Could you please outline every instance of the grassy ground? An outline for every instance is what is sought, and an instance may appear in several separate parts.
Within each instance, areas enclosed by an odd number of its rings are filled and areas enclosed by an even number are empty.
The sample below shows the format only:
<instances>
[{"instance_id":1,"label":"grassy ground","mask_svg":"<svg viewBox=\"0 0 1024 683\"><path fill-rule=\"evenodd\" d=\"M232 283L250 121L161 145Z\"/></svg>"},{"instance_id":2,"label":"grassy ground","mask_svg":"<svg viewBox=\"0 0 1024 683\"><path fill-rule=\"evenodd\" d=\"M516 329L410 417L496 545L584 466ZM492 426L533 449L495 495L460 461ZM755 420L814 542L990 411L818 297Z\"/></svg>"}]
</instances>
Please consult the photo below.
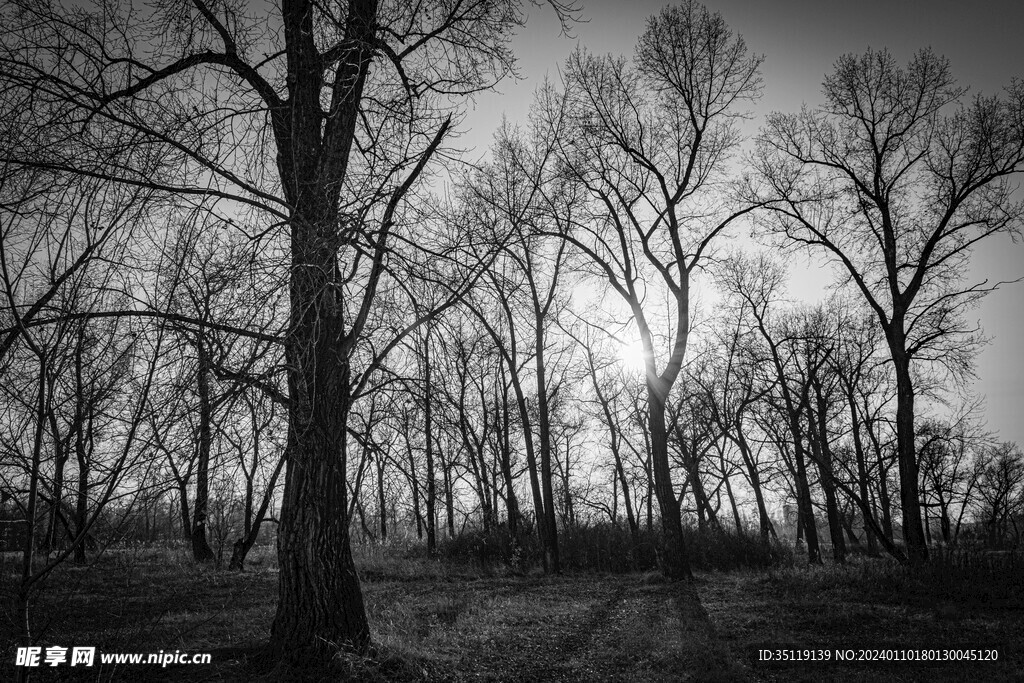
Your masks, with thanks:
<instances>
[{"instance_id":1,"label":"grassy ground","mask_svg":"<svg viewBox=\"0 0 1024 683\"><path fill-rule=\"evenodd\" d=\"M901 568L862 560L849 567L806 568L705 575L697 588L703 604L726 647L761 680L796 681L842 680L903 681L1024 680L1024 610L1019 577L990 572L973 577L937 570L920 579L913 579ZM862 650L895 649L999 648L999 661L952 663L835 661L836 648L860 654ZM758 661L760 649L829 649L834 661L823 663L796 662L766 663Z\"/></svg>"},{"instance_id":2,"label":"grassy ground","mask_svg":"<svg viewBox=\"0 0 1024 683\"><path fill-rule=\"evenodd\" d=\"M899 568L862 561L849 568L797 569L700 573L692 586L666 583L656 574L511 575L499 569L444 564L420 557L397 560L381 550L364 549L358 554L376 649L374 658L342 660L326 680L532 681L827 680L1012 680L1024 677L1018 643L1024 641L1024 620L1017 580L970 580L946 572L913 581ZM249 571L239 574L200 568L169 552L140 551L106 555L94 568L64 568L45 586L32 610L40 645L87 645L108 652L212 652L212 665L184 667L127 666L73 670L65 666L39 673L38 680L71 680L75 670L81 680L252 680L267 671L261 658L275 606L277 583L271 560L256 557ZM968 645L1001 648L999 662L931 665L890 663L770 664L758 660L759 649L962 647ZM4 649L0 679L12 674L13 648ZM13 642L9 617L0 624L0 645ZM3 568L5 610L12 583L9 565Z\"/></svg>"}]
</instances>

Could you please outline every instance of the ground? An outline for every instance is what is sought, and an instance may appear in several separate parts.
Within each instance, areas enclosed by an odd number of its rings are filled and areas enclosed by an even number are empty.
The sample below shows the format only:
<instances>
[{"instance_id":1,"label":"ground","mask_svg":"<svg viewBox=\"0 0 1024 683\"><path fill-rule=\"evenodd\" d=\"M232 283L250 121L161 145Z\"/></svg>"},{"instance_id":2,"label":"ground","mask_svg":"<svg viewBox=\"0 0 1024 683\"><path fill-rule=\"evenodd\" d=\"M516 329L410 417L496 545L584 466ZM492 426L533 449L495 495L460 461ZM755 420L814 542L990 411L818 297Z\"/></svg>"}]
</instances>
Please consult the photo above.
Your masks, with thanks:
<instances>
[{"instance_id":1,"label":"ground","mask_svg":"<svg viewBox=\"0 0 1024 683\"><path fill-rule=\"evenodd\" d=\"M363 585L376 646L372 659L343 658L326 680L521 681L906 680L1010 680L1022 677L1024 662L1014 644L1024 641L1024 610L1015 595L977 586L925 584L908 579L904 572L874 567L866 560L845 568L789 568L757 571L699 572L693 584L670 584L654 573L612 574L586 573L549 577L533 573L515 576L499 568L453 567L421 558L392 562L373 550L361 554ZM34 680L252 680L269 670L262 657L276 598L277 577L270 560L256 560L249 571L238 573L193 566L182 555L148 551L111 552L91 568L64 567L45 585L33 607L34 628L40 645L96 646L100 652L211 652L213 664L162 668L138 665L36 670ZM969 646L999 649L999 661L952 664L826 662L767 663L759 660L760 649L822 650L876 648L946 648ZM13 672L14 647L6 647L0 679ZM15 579L10 562L3 569L5 602ZM13 643L10 619L5 617L0 643Z\"/></svg>"}]
</instances>

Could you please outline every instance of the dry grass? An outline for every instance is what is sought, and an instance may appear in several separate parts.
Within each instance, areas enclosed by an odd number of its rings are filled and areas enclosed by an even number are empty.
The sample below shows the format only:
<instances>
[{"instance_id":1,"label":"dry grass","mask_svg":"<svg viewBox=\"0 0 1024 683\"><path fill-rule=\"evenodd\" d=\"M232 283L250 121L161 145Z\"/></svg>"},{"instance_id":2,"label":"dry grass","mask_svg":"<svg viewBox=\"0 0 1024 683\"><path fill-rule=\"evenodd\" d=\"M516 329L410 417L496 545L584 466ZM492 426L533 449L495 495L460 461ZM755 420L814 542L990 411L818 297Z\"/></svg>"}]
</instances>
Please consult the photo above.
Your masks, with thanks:
<instances>
[{"instance_id":1,"label":"dry grass","mask_svg":"<svg viewBox=\"0 0 1024 683\"><path fill-rule=\"evenodd\" d=\"M861 558L846 566L780 569L763 572L710 573L704 576L699 592L710 617L733 651L763 680L790 680L957 681L977 677L981 680L1019 680L1022 662L1019 644L1024 638L1024 617L1020 576L1001 572L968 572L940 564L915 573L886 561ZM757 649L777 646L808 649L917 648L1000 648L1000 661L955 664L893 663L765 664L758 661Z\"/></svg>"},{"instance_id":2,"label":"dry grass","mask_svg":"<svg viewBox=\"0 0 1024 683\"><path fill-rule=\"evenodd\" d=\"M356 549L376 648L370 657L341 656L323 680L531 681L696 680L957 680L977 676L989 681L1016 677L1021 662L1010 649L997 664L951 665L767 665L757 661L757 649L782 644L800 648L878 646L901 647L1010 646L1024 639L1020 579L1011 576L968 574L941 567L922 579L881 561L858 561L849 567L701 573L693 586L666 583L654 572L625 574L579 573L556 577L514 575L500 567L442 562L406 550L368 546ZM94 568L62 568L43 589L33 611L40 644L91 645L112 652L212 651L215 663L205 667L90 669L87 680L250 680L267 673L268 663L261 660L276 602L277 577L270 554L256 555L246 573L218 572L193 565L182 551L137 551L106 555ZM0 627L0 642L11 644L13 633L8 619ZM1 655L7 663L14 661L10 647ZM4 585L7 599L12 577L8 570Z\"/></svg>"}]
</instances>

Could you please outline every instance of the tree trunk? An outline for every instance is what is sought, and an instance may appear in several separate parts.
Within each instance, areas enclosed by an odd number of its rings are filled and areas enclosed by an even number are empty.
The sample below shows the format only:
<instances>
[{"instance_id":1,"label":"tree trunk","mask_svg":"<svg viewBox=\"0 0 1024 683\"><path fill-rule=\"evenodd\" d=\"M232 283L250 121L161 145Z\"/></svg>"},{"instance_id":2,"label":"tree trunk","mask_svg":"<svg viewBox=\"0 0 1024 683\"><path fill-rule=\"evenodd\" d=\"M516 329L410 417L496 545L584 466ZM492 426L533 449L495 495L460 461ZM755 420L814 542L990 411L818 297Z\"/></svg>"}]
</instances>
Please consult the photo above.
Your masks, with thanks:
<instances>
[{"instance_id":1,"label":"tree trunk","mask_svg":"<svg viewBox=\"0 0 1024 683\"><path fill-rule=\"evenodd\" d=\"M384 469L385 459L383 453L378 453L377 466L377 487L379 511L380 533L380 538L382 543L387 542L387 515L384 482Z\"/></svg>"},{"instance_id":2,"label":"tree trunk","mask_svg":"<svg viewBox=\"0 0 1024 683\"><path fill-rule=\"evenodd\" d=\"M271 630L271 647L283 668L321 663L334 655L340 646L365 651L371 638L362 595L351 554L347 513L347 426L351 397L349 361L362 330L345 330L345 311L340 298L338 253L341 245L339 203L376 39L377 0L354 0L348 3L342 52L333 68L334 94L329 114L324 113L325 64L316 42L313 3L283 0L282 9L289 96L269 112L277 145L278 174L290 206L290 236L289 327L286 345L289 397L288 465L278 532L279 602Z\"/></svg>"},{"instance_id":3,"label":"tree trunk","mask_svg":"<svg viewBox=\"0 0 1024 683\"><path fill-rule=\"evenodd\" d=\"M818 466L820 482L826 498L826 510L832 547L833 559L837 564L846 564L846 549L833 476L832 452L828 442L826 415L827 406L819 384L815 380L814 385L816 409L811 409L808 404L808 415L811 421L809 432L812 451Z\"/></svg>"},{"instance_id":4,"label":"tree trunk","mask_svg":"<svg viewBox=\"0 0 1024 683\"><path fill-rule=\"evenodd\" d=\"M928 560L928 550L923 528L919 492L919 475L916 454L914 422L914 391L909 366L909 361L903 348L905 343L902 333L894 322L895 331L889 336L897 383L897 402L896 421L898 460L900 479L900 498L903 521L903 536L908 558L912 565L921 565Z\"/></svg>"},{"instance_id":5,"label":"tree trunk","mask_svg":"<svg viewBox=\"0 0 1024 683\"><path fill-rule=\"evenodd\" d=\"M449 539L453 539L455 535L454 508L454 497L453 486L450 463L443 463L442 467L447 529Z\"/></svg>"},{"instance_id":6,"label":"tree trunk","mask_svg":"<svg viewBox=\"0 0 1024 683\"><path fill-rule=\"evenodd\" d=\"M622 493L627 520L633 545L637 546L639 542L639 524L634 511L628 482L625 473L620 450L621 442L620 432L613 415L610 402L601 389L598 380L592 352L589 346L584 346L588 361L588 366L595 394L601 406L605 421L610 437L610 448L614 459L615 475L613 479L613 484L617 481Z\"/></svg>"},{"instance_id":7,"label":"tree trunk","mask_svg":"<svg viewBox=\"0 0 1024 683\"><path fill-rule=\"evenodd\" d=\"M865 421L865 426L873 447L878 474L876 476L878 483L878 504L880 508L882 533L889 539L893 540L893 530L891 516L891 507L887 479L887 469L885 464L881 445L870 421ZM867 411L867 406L865 402L865 411Z\"/></svg>"},{"instance_id":8,"label":"tree trunk","mask_svg":"<svg viewBox=\"0 0 1024 683\"><path fill-rule=\"evenodd\" d=\"M412 497L413 513L418 541L423 539L423 522L420 504L420 488L415 459L413 446L410 438L410 432L408 416L403 417L404 429L404 434L406 443L408 460L408 473Z\"/></svg>"},{"instance_id":9,"label":"tree trunk","mask_svg":"<svg viewBox=\"0 0 1024 683\"><path fill-rule=\"evenodd\" d=\"M865 453L860 431L860 424L858 416L856 401L852 385L847 387L846 397L850 409L851 427L858 473L858 487L863 506L861 514L867 516L869 512L869 500L867 472ZM863 525L867 541L867 553L873 557L878 555L877 540L866 518Z\"/></svg>"},{"instance_id":10,"label":"tree trunk","mask_svg":"<svg viewBox=\"0 0 1024 683\"><path fill-rule=\"evenodd\" d=\"M36 524L39 488L41 475L41 457L47 410L46 391L47 387L46 378L47 363L45 353L37 351L39 360L38 397L35 430L29 475L27 498L25 510L26 530L22 543L22 565L21 578L15 600L15 609L19 633L19 642L24 646L31 646L33 641L31 632L30 609L31 588L33 581Z\"/></svg>"},{"instance_id":11,"label":"tree trunk","mask_svg":"<svg viewBox=\"0 0 1024 683\"><path fill-rule=\"evenodd\" d=\"M517 379L513 369L512 374L513 387L515 391L517 404L522 424L527 465L534 505L537 532L543 548L545 542L546 534L545 511L534 447L532 429L530 423L528 408L521 386ZM543 553L544 571L549 573L548 555Z\"/></svg>"},{"instance_id":12,"label":"tree trunk","mask_svg":"<svg viewBox=\"0 0 1024 683\"><path fill-rule=\"evenodd\" d=\"M426 516L427 550L432 555L436 549L436 480L433 447L432 401L431 392L430 330L428 325L424 341L423 361L424 365L424 421L426 476Z\"/></svg>"},{"instance_id":13,"label":"tree trunk","mask_svg":"<svg viewBox=\"0 0 1024 683\"><path fill-rule=\"evenodd\" d=\"M670 466L668 452L668 437L665 418L666 411L667 387L663 387L660 379L647 372L648 420L651 443L651 457L654 480L654 493L657 498L661 519L663 540L662 559L663 570L667 578L674 580L691 579L692 575L684 541L680 511L671 480Z\"/></svg>"},{"instance_id":14,"label":"tree trunk","mask_svg":"<svg viewBox=\"0 0 1024 683\"><path fill-rule=\"evenodd\" d=\"M193 509L190 537L194 561L201 563L213 562L214 554L208 542L206 530L208 512L209 490L209 475L212 440L212 403L210 393L210 364L204 339L198 338L196 344L198 359L198 390L200 407L199 414L199 431L196 479L196 491Z\"/></svg>"},{"instance_id":15,"label":"tree trunk","mask_svg":"<svg viewBox=\"0 0 1024 683\"><path fill-rule=\"evenodd\" d=\"M88 444L93 435L92 415L86 415L88 408L85 404L83 393L83 359L81 353L76 353L75 363L76 385L79 389L76 396L75 423L75 452L78 468L78 477L74 518L77 535L85 534L88 521L88 499L90 464ZM83 566L86 562L87 544L84 539L74 549L74 562Z\"/></svg>"},{"instance_id":16,"label":"tree trunk","mask_svg":"<svg viewBox=\"0 0 1024 683\"><path fill-rule=\"evenodd\" d=\"M501 432L499 436L501 447L501 472L506 492L506 503L509 532L514 547L519 546L519 512L518 503L515 491L511 465L510 416L507 386L503 386L501 405L501 420L500 424Z\"/></svg>"},{"instance_id":17,"label":"tree trunk","mask_svg":"<svg viewBox=\"0 0 1024 683\"><path fill-rule=\"evenodd\" d=\"M639 525L635 515L628 482L626 478L622 461L617 442L612 447L615 463L615 468L622 494L628 525L634 547L639 543Z\"/></svg>"},{"instance_id":18,"label":"tree trunk","mask_svg":"<svg viewBox=\"0 0 1024 683\"><path fill-rule=\"evenodd\" d=\"M560 564L556 518L553 489L552 460L552 451L549 408L546 380L546 372L544 354L545 346L543 329L538 316L536 339L536 370L540 455L540 469L543 503L543 519L541 523L544 529L543 541L546 570L551 573L560 573L561 569Z\"/></svg>"},{"instance_id":19,"label":"tree trunk","mask_svg":"<svg viewBox=\"0 0 1024 683\"><path fill-rule=\"evenodd\" d=\"M754 493L759 519L759 529L762 542L767 543L770 535L777 535L767 511L759 473L748 444L737 421L736 427L737 431L735 440L747 469L749 482Z\"/></svg>"},{"instance_id":20,"label":"tree trunk","mask_svg":"<svg viewBox=\"0 0 1024 683\"><path fill-rule=\"evenodd\" d=\"M271 476L259 508L253 515L251 511L251 495L247 501L246 518L247 522L244 536L236 541L233 545L231 558L229 562L229 570L241 572L244 568L244 563L248 553L252 548L258 538L261 526L266 516L271 501L274 497L274 489L287 459L283 455L279 460ZM255 475L255 460L252 473Z\"/></svg>"},{"instance_id":21,"label":"tree trunk","mask_svg":"<svg viewBox=\"0 0 1024 683\"><path fill-rule=\"evenodd\" d=\"M346 500L347 432L345 428L348 410L347 373L330 362L316 368L321 392L315 403L293 386L292 424L297 426L289 429L288 465L278 538L280 600L271 631L272 642L279 657L297 666L309 661L331 656L342 645L362 650L369 645L370 634L360 586L351 554Z\"/></svg>"},{"instance_id":22,"label":"tree trunk","mask_svg":"<svg viewBox=\"0 0 1024 683\"><path fill-rule=\"evenodd\" d=\"M724 483L727 495L734 518L734 521L737 533L742 534L743 530L742 521L730 482L730 478L725 469L724 455L720 454Z\"/></svg>"},{"instance_id":23,"label":"tree trunk","mask_svg":"<svg viewBox=\"0 0 1024 683\"><path fill-rule=\"evenodd\" d=\"M813 504L810 493L810 489L807 476L802 436L798 427L796 434L797 438L795 453L797 481L798 514L801 526L803 530L808 552L808 564L822 564L818 536L813 511Z\"/></svg>"},{"instance_id":24,"label":"tree trunk","mask_svg":"<svg viewBox=\"0 0 1024 683\"><path fill-rule=\"evenodd\" d=\"M60 438L57 428L55 411L49 410L49 416L53 436L54 458L54 468L53 481L46 530L43 540L44 551L48 554L51 550L57 547L58 541L58 526L61 515L61 505L63 501L65 466L69 455L66 442Z\"/></svg>"}]
</instances>

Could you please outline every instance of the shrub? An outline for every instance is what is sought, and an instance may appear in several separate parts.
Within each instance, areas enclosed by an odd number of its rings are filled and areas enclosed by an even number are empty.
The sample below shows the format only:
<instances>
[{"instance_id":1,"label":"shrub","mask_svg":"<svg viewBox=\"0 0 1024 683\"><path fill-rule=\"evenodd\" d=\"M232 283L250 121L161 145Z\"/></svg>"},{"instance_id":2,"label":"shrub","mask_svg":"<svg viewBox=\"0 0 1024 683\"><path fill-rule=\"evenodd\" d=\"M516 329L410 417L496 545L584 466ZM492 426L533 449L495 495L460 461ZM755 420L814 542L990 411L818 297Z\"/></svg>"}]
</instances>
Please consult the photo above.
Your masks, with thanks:
<instances>
[{"instance_id":1,"label":"shrub","mask_svg":"<svg viewBox=\"0 0 1024 683\"><path fill-rule=\"evenodd\" d=\"M793 549L771 539L767 544L756 534L737 530L708 528L702 531L689 526L684 528L684 535L692 566L699 569L728 571L740 569L751 569L781 566L791 566L794 561Z\"/></svg>"},{"instance_id":2,"label":"shrub","mask_svg":"<svg viewBox=\"0 0 1024 683\"><path fill-rule=\"evenodd\" d=\"M564 570L621 573L633 571L647 571L658 568L660 531L641 528L635 540L627 529L606 522L562 528L559 533L559 548L561 564ZM536 536L531 534L514 543L506 527L500 526L486 532L479 528L468 529L455 538L439 540L435 557L443 562L470 565L480 570L491 571L504 567L518 574L542 565L542 549ZM764 544L758 535L743 532L707 529L702 531L686 526L684 534L693 568L709 570L729 570L790 565L794 562L792 550L774 541ZM418 556L426 551L421 544L407 549L406 557Z\"/></svg>"}]
</instances>

